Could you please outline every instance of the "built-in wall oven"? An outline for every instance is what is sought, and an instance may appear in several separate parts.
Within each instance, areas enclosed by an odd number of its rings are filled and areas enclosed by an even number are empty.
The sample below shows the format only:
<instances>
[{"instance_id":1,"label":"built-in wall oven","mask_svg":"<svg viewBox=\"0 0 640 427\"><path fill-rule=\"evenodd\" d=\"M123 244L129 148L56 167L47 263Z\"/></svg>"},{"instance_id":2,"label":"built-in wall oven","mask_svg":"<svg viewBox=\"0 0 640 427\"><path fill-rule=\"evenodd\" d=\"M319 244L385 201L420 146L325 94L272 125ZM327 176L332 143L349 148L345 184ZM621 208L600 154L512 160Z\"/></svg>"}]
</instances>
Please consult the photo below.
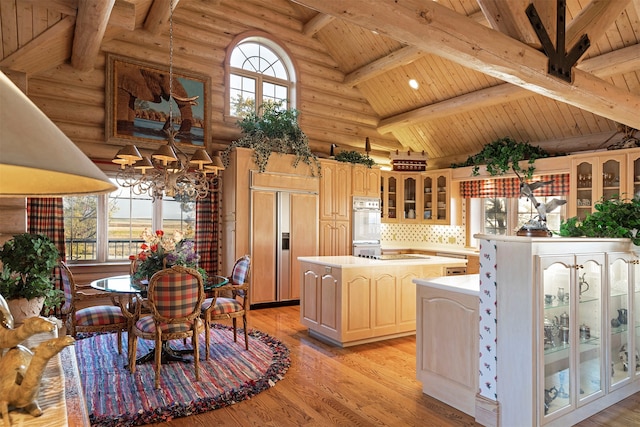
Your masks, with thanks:
<instances>
[{"instance_id":1,"label":"built-in wall oven","mask_svg":"<svg viewBox=\"0 0 640 427\"><path fill-rule=\"evenodd\" d=\"M353 201L352 224L353 248L353 255L357 256L362 255L378 256L381 252L381 232L380 228L381 224L381 206L379 198L363 197L354 196Z\"/></svg>"}]
</instances>

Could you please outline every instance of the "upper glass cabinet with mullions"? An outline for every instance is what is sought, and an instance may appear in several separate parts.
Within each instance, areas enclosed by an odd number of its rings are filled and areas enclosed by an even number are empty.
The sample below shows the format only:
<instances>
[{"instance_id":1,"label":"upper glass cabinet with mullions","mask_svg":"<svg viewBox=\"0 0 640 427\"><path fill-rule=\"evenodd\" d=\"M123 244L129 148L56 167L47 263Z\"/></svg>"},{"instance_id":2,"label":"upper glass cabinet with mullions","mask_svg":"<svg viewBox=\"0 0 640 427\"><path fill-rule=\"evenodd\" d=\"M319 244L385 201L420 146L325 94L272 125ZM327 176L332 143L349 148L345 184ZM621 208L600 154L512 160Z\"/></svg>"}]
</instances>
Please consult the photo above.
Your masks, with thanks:
<instances>
[{"instance_id":1,"label":"upper glass cabinet with mullions","mask_svg":"<svg viewBox=\"0 0 640 427\"><path fill-rule=\"evenodd\" d=\"M602 394L605 386L602 375L604 352L602 345L603 320L602 315L603 302L602 297L603 288L604 254L597 254L592 256L583 255L577 256L572 255L541 257L543 288L542 298L543 316L540 338L543 350L544 368L539 371L539 390L543 393L541 397L540 418L545 423L594 399Z\"/></svg>"}]
</instances>

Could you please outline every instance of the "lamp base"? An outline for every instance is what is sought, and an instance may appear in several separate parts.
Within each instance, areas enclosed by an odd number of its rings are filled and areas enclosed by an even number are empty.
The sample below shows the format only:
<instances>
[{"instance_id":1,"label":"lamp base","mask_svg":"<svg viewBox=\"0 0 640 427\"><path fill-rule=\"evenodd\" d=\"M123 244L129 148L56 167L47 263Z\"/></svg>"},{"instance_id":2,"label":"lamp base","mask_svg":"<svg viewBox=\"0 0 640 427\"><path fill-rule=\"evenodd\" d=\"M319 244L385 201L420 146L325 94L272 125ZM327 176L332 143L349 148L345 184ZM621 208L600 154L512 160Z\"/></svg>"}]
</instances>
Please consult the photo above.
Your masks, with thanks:
<instances>
[{"instance_id":1,"label":"lamp base","mask_svg":"<svg viewBox=\"0 0 640 427\"><path fill-rule=\"evenodd\" d=\"M545 229L534 229L522 228L517 231L516 235L518 236L533 237L550 237L553 235L552 234L549 230Z\"/></svg>"}]
</instances>

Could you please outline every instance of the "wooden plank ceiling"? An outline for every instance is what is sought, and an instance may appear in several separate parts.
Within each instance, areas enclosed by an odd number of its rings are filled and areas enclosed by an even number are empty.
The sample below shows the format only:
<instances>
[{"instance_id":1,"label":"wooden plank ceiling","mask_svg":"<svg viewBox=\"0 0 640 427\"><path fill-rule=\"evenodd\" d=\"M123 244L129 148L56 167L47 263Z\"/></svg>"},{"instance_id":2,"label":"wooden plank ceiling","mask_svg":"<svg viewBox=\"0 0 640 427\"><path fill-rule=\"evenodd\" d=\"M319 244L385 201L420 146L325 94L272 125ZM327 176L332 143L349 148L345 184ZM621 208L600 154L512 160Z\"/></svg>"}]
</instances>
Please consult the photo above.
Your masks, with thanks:
<instances>
[{"instance_id":1,"label":"wooden plank ceiling","mask_svg":"<svg viewBox=\"0 0 640 427\"><path fill-rule=\"evenodd\" d=\"M568 51L585 32L591 45L572 70L572 83L547 75L547 58L525 13L529 0L353 0L244 0L238 14L252 7L267 26L286 16L288 31L292 28L322 45L345 86L358 91L378 118L370 127L380 138L371 137L373 153L381 163L387 160L386 152L397 149L426 152L435 166L445 167L479 151L485 143L507 136L539 145L552 152L570 152L600 149L622 138L624 126L640 129L640 0L566 0L566 45ZM92 69L109 39L141 28L153 35L166 30L170 0L109 0L94 2L79 0L0 0L0 68L33 76L66 62L78 71ZM174 0L177 14L183 7L200 12L201 16L216 16L216 8L233 8L236 0ZM552 41L556 39L556 0L532 1ZM330 144L328 137L308 131L310 138ZM355 138L351 148L347 142L342 148L362 150L361 141ZM363 122L354 119L353 129L363 129ZM301 108L301 124L311 123ZM407 82L413 78L420 86L413 90ZM356 130L354 135L363 136L368 130ZM229 16L237 25L243 18Z\"/></svg>"}]
</instances>

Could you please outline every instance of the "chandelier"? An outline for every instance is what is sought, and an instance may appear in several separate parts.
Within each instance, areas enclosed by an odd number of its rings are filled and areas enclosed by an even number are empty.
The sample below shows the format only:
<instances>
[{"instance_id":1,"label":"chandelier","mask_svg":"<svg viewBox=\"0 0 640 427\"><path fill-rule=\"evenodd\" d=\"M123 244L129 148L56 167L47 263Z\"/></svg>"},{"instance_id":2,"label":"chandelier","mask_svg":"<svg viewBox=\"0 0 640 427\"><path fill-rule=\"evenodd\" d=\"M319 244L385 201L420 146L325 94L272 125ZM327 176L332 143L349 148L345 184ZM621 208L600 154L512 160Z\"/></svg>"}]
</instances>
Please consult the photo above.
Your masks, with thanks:
<instances>
[{"instance_id":1,"label":"chandelier","mask_svg":"<svg viewBox=\"0 0 640 427\"><path fill-rule=\"evenodd\" d=\"M125 146L118 151L112 162L120 165L120 169L115 179L119 186L129 188L135 195L149 194L153 200L160 199L164 196L172 197L177 200L190 200L206 197L209 192L209 181L207 177L208 173L218 174L224 167L218 155L212 159L204 149L197 149L190 157L175 144L175 137L178 132L174 129L173 114L173 0L170 3L169 34L170 50L169 73L169 116L163 130L167 135L167 143L151 154L151 158L141 155L137 147L131 144Z\"/></svg>"}]
</instances>

